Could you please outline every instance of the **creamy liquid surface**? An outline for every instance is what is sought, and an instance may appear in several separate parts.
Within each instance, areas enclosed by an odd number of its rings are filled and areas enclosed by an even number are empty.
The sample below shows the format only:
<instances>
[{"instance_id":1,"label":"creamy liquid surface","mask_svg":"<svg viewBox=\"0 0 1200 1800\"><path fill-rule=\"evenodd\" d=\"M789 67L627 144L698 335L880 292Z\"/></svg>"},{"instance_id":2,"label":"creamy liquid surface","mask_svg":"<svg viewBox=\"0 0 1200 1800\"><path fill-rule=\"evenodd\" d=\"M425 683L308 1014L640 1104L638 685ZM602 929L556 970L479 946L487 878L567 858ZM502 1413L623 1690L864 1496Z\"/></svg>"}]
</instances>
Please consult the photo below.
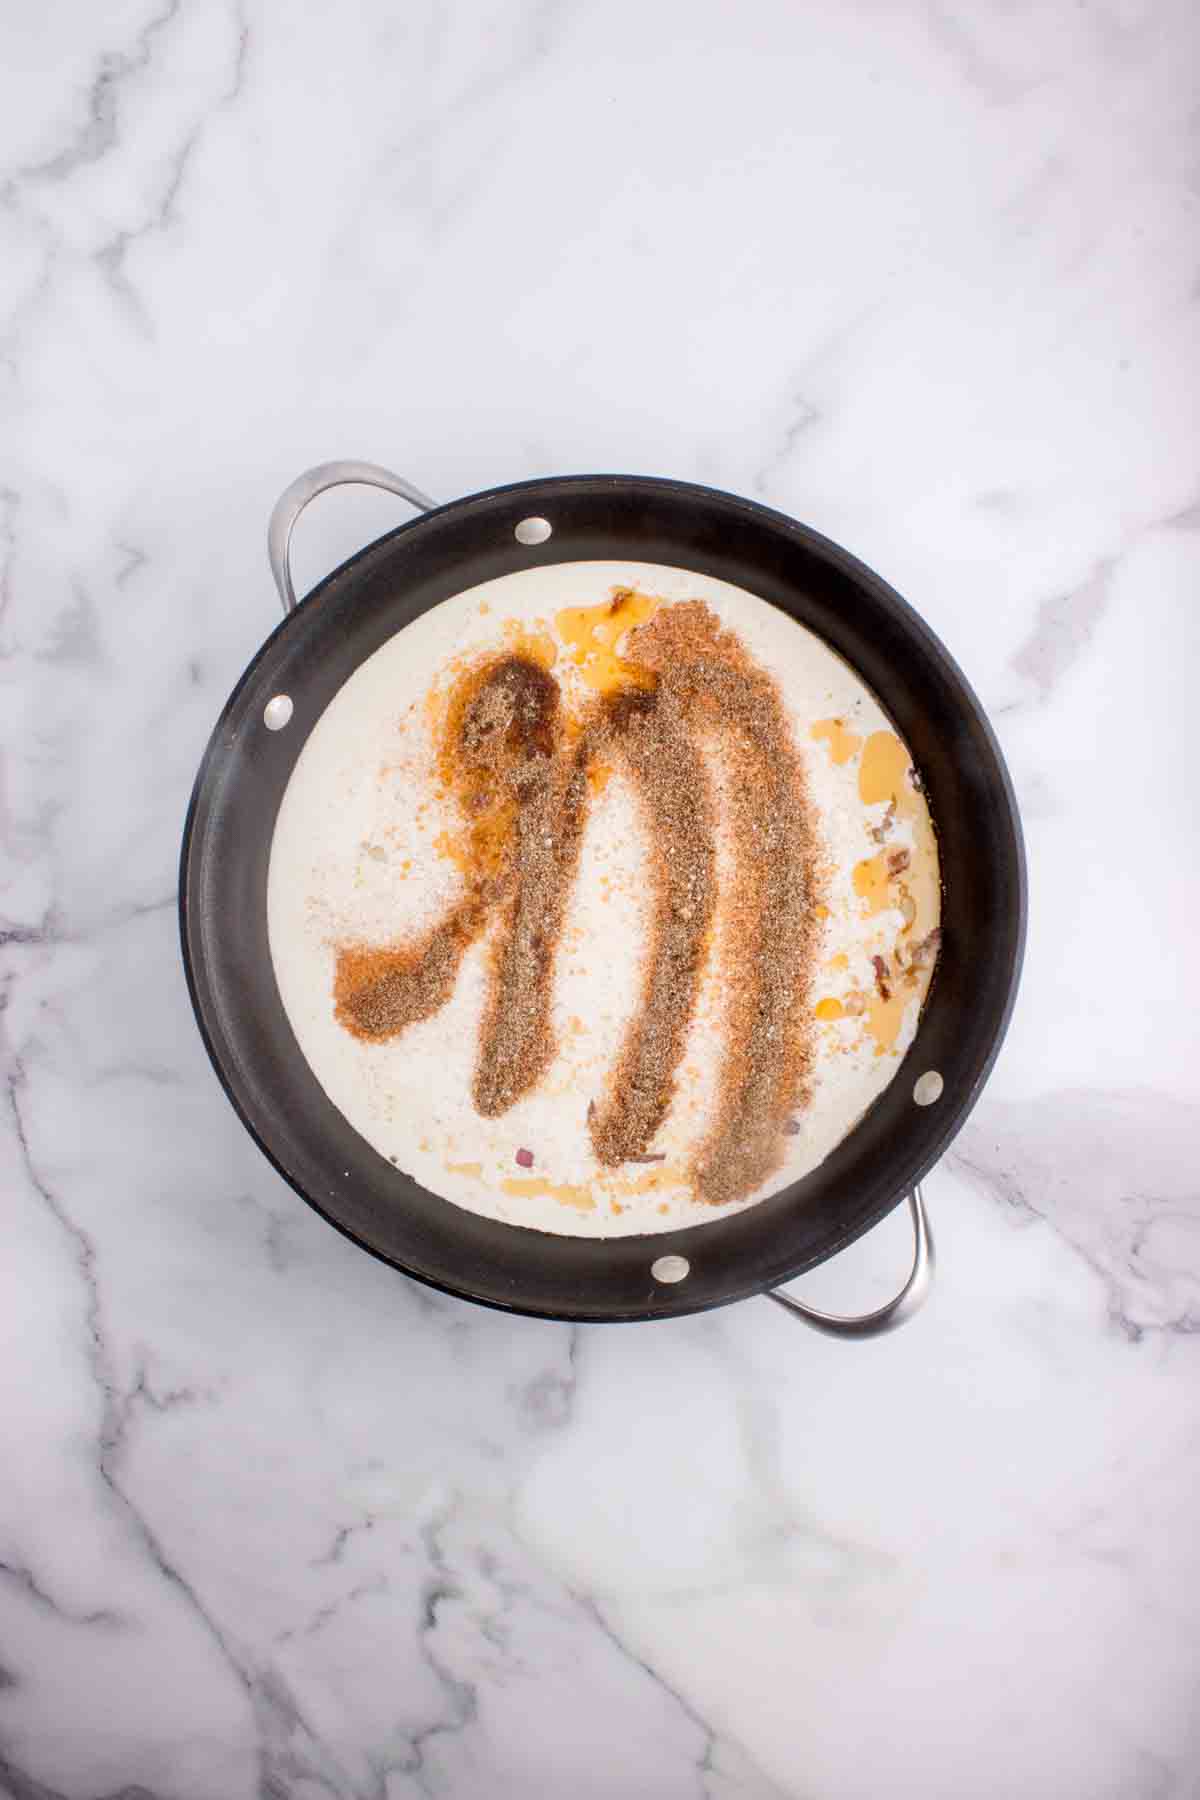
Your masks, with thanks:
<instances>
[{"instance_id":1,"label":"creamy liquid surface","mask_svg":"<svg viewBox=\"0 0 1200 1800\"><path fill-rule=\"evenodd\" d=\"M652 564L587 561L503 576L447 600L393 637L346 682L313 729L288 784L275 825L268 876L268 941L282 1001L303 1053L330 1099L374 1149L450 1202L509 1224L587 1237L654 1232L707 1222L744 1208L819 1165L890 1082L914 1034L931 970L900 968L940 922L937 844L907 753L871 691L825 643L761 599L708 576ZM596 785L556 967L554 1013L558 1053L544 1080L500 1118L482 1119L471 1105L472 1075L487 984L488 938L468 949L448 1005L387 1043L362 1042L334 1018L333 985L338 945L412 939L443 915L462 889L454 850L460 819L438 792L435 766L440 705L456 677L477 657L536 644L571 707L614 679L620 647L586 612L607 606L616 587L633 588L651 604L701 599L778 685L804 765L821 841L818 914L822 931L813 984L814 1065L777 1173L754 1194L719 1207L694 1199L687 1169L712 1120L721 1045L721 909L671 1112L654 1141L661 1163L612 1170L597 1164L586 1125L588 1102L602 1092L641 990L648 856L635 803L619 767ZM729 853L718 831L718 878Z\"/></svg>"}]
</instances>

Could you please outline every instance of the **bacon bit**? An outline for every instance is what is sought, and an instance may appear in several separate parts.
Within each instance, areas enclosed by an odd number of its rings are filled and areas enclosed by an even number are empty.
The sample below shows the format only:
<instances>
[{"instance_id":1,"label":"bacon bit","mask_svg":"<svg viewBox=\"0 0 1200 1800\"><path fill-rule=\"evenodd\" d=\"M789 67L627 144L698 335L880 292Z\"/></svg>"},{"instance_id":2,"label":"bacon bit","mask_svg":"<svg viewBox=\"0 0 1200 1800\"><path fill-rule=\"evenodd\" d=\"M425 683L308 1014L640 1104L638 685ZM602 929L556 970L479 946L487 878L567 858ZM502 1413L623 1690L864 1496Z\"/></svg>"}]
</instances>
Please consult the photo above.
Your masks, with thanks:
<instances>
[{"instance_id":1,"label":"bacon bit","mask_svg":"<svg viewBox=\"0 0 1200 1800\"><path fill-rule=\"evenodd\" d=\"M625 1159L626 1163L641 1164L654 1164L666 1161L666 1153L645 1153L630 1156Z\"/></svg>"},{"instance_id":2,"label":"bacon bit","mask_svg":"<svg viewBox=\"0 0 1200 1800\"><path fill-rule=\"evenodd\" d=\"M887 809L880 822L877 826L869 828L869 834L876 843L883 843L892 830L896 811L896 804L894 800L889 801Z\"/></svg>"},{"instance_id":3,"label":"bacon bit","mask_svg":"<svg viewBox=\"0 0 1200 1800\"><path fill-rule=\"evenodd\" d=\"M933 929L923 940L913 946L910 955L910 969L924 969L932 965L940 947L942 935L941 927Z\"/></svg>"},{"instance_id":4,"label":"bacon bit","mask_svg":"<svg viewBox=\"0 0 1200 1800\"><path fill-rule=\"evenodd\" d=\"M886 960L880 955L876 955L871 958L875 971L877 988L882 1000L888 1001L891 996L887 979L890 972Z\"/></svg>"},{"instance_id":5,"label":"bacon bit","mask_svg":"<svg viewBox=\"0 0 1200 1800\"><path fill-rule=\"evenodd\" d=\"M523 1168L528 1169L534 1167L534 1158L533 1154L529 1149L521 1148L515 1152L515 1161L517 1165Z\"/></svg>"},{"instance_id":6,"label":"bacon bit","mask_svg":"<svg viewBox=\"0 0 1200 1800\"><path fill-rule=\"evenodd\" d=\"M887 860L889 872L893 875L898 875L909 867L911 860L910 852L908 848L901 847L889 853Z\"/></svg>"}]
</instances>

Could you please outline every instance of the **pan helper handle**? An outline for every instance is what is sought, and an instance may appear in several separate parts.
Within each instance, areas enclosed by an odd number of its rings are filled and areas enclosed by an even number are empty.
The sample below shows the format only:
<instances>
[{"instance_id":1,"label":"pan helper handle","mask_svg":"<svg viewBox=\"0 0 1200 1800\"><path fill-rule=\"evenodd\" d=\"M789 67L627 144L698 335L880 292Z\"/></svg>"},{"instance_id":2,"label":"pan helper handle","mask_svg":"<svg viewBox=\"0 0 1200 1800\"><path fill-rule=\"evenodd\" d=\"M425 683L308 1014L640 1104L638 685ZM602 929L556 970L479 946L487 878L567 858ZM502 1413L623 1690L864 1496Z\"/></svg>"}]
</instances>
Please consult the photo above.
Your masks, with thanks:
<instances>
[{"instance_id":1,"label":"pan helper handle","mask_svg":"<svg viewBox=\"0 0 1200 1800\"><path fill-rule=\"evenodd\" d=\"M298 476L283 493L272 511L268 529L268 556L285 615L295 609L297 603L290 566L290 547L292 532L300 515L312 500L333 487L350 484L373 486L398 495L422 511L430 510L436 503L405 479L376 464L359 461L337 461L319 465Z\"/></svg>"},{"instance_id":2,"label":"pan helper handle","mask_svg":"<svg viewBox=\"0 0 1200 1800\"><path fill-rule=\"evenodd\" d=\"M768 1291L767 1296L815 1330L840 1338L866 1338L878 1336L896 1328L914 1314L927 1298L931 1286L935 1263L932 1237L920 1187L916 1184L907 1198L915 1236L913 1264L906 1284L893 1299L873 1312L857 1316L829 1314L807 1306L781 1291Z\"/></svg>"}]
</instances>

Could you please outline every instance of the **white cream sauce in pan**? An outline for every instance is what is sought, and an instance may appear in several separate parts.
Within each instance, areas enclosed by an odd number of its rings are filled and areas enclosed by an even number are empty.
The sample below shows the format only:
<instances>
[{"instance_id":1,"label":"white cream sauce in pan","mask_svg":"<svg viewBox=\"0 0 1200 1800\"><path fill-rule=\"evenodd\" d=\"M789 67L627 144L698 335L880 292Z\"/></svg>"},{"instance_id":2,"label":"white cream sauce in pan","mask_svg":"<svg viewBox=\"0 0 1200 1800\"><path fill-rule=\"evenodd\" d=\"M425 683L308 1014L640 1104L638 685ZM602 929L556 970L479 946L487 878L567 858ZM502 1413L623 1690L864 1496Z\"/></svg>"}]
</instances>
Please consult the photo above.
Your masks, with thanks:
<instances>
[{"instance_id":1,"label":"white cream sauce in pan","mask_svg":"<svg viewBox=\"0 0 1200 1800\"><path fill-rule=\"evenodd\" d=\"M311 732L283 798L272 842L268 886L269 945L282 999L303 1053L332 1102L379 1152L451 1203L513 1225L590 1237L652 1232L708 1221L749 1205L820 1163L889 1083L913 1035L936 953L940 900L936 842L911 760L873 694L828 645L752 594L702 575L654 564L591 562L551 566L486 583L444 602L391 639L347 681ZM493 933L470 945L446 1005L387 1042L363 1042L335 1017L333 992L339 946L415 940L453 907L464 883L455 838L460 822L437 777L438 733L449 691L475 660L510 649L532 650L558 683L566 706L582 707L616 677L626 639L605 626L615 589L638 596L628 623L680 601L701 600L777 684L805 773L819 839L814 904L820 930L811 990L813 1062L775 1173L754 1192L717 1208L696 1198L688 1174L712 1121L723 1040L722 933L730 928L719 899L710 950L678 1075L676 1099L653 1143L658 1162L609 1168L598 1163L586 1126L589 1103L602 1093L642 990L649 851L636 798L618 764L595 784L555 967L552 1012L557 1051L541 1081L499 1117L482 1118L470 1102ZM717 824L717 886L728 876L729 842ZM720 816L721 754L708 751Z\"/></svg>"}]
</instances>

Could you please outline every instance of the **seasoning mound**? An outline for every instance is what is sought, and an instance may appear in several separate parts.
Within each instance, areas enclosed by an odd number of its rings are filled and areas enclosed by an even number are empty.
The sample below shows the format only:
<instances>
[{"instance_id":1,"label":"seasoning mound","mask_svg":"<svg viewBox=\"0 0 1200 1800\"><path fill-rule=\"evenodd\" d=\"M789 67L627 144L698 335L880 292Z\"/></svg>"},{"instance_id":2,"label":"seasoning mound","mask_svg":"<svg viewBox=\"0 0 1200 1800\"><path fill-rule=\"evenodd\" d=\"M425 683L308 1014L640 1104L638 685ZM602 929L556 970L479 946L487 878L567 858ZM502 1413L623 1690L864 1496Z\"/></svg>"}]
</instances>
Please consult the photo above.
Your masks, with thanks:
<instances>
[{"instance_id":1,"label":"seasoning mound","mask_svg":"<svg viewBox=\"0 0 1200 1800\"><path fill-rule=\"evenodd\" d=\"M720 756L734 866L729 891L720 897L723 1046L713 1120L690 1173L696 1197L716 1205L744 1198L779 1166L811 1063L810 992L815 948L817 837L801 764L777 687L701 601L657 608L624 638L619 683L596 697L580 720L565 718L558 683L541 661L513 652L485 660L461 677L453 690L439 750L438 773L463 822L455 857L464 871L463 893L444 918L410 945L345 944L338 949L334 988L336 1017L356 1037L382 1043L446 1005L466 949L494 922L489 979L472 1088L473 1104L483 1117L499 1117L542 1078L555 1053L552 1017L554 965L597 772L619 763L635 796L650 853L648 940L639 997L602 1095L588 1109L587 1126L598 1161L609 1167L655 1159L650 1146L670 1109L717 915L716 806L703 751L708 745Z\"/></svg>"}]
</instances>

